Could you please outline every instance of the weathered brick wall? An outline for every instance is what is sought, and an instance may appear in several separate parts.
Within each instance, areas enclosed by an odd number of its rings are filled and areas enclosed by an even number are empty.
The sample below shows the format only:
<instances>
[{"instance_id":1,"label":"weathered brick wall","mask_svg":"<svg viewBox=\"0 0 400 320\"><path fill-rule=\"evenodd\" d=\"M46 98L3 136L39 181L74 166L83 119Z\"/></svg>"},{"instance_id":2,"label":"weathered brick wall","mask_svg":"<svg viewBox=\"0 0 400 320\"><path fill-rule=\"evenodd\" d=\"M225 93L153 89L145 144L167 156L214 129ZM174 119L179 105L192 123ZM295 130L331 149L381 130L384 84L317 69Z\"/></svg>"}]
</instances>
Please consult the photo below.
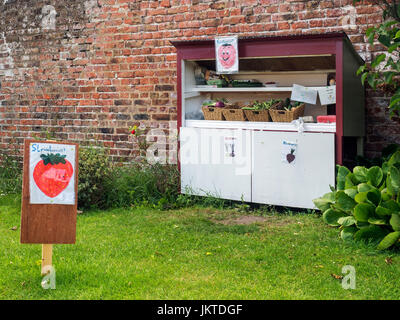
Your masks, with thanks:
<instances>
[{"instance_id":1,"label":"weathered brick wall","mask_svg":"<svg viewBox=\"0 0 400 320\"><path fill-rule=\"evenodd\" d=\"M24 138L49 133L56 138L86 143L90 140L110 148L114 160L131 160L139 153L127 127L140 124L155 130L154 135L162 133L175 135L177 94L176 89L176 53L169 41L178 39L211 38L217 35L236 34L240 36L315 33L345 30L361 55L369 61L371 56L364 34L367 27L381 21L381 11L367 2L354 8L351 0L280 1L276 0L211 1L207 0L173 0L151 1L119 0L70 0L66 1L46 0L0 0L0 110L1 118L0 148L21 157L21 144ZM368 155L375 156L383 144L400 140L400 130L397 122L390 120L384 109L385 99L372 93L367 99L367 118L368 138L365 147ZM161 155L170 147L171 155L176 153L176 142L159 138Z\"/></svg>"}]
</instances>

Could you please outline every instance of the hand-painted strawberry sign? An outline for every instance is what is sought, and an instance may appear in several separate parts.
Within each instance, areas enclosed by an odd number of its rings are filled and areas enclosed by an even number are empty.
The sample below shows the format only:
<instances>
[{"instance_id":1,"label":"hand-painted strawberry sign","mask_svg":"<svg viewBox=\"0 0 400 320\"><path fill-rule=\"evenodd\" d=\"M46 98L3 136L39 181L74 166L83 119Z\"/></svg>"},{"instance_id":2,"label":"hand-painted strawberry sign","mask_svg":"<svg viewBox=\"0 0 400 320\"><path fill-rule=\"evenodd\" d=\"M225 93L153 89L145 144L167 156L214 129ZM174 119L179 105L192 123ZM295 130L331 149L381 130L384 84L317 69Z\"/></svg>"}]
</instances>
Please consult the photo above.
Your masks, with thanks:
<instances>
[{"instance_id":1,"label":"hand-painted strawberry sign","mask_svg":"<svg viewBox=\"0 0 400 320\"><path fill-rule=\"evenodd\" d=\"M21 243L58 244L56 243L71 244L76 242L77 197L79 145L75 143L50 141L37 141L26 138L24 145L23 175L21 217Z\"/></svg>"},{"instance_id":2,"label":"hand-painted strawberry sign","mask_svg":"<svg viewBox=\"0 0 400 320\"><path fill-rule=\"evenodd\" d=\"M74 179L75 155L75 145L69 145L45 143L30 143L30 203L35 204L75 204L75 183Z\"/></svg>"},{"instance_id":3,"label":"hand-painted strawberry sign","mask_svg":"<svg viewBox=\"0 0 400 320\"><path fill-rule=\"evenodd\" d=\"M61 155L59 153L55 154L42 154L39 156L43 159L37 163L34 169L33 176L35 182L39 189L48 197L53 198L60 194L60 193L66 189L72 177L73 173L73 169L72 165L69 161L65 159L66 155Z\"/></svg>"}]
</instances>

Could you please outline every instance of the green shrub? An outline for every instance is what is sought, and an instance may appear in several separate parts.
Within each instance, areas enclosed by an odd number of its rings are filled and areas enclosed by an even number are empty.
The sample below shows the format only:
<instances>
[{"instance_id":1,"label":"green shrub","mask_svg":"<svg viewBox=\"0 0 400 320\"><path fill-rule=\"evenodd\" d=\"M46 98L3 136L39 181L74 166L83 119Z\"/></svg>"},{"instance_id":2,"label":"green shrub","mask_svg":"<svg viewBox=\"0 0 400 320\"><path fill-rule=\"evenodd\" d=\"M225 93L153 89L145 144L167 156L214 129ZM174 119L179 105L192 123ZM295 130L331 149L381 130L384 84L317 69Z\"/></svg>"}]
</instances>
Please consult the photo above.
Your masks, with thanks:
<instances>
[{"instance_id":1,"label":"green shrub","mask_svg":"<svg viewBox=\"0 0 400 320\"><path fill-rule=\"evenodd\" d=\"M390 144L383 149L380 157L373 158L369 158L362 156L356 156L356 162L358 166L364 166L368 168L372 167L373 166L381 166L384 162L389 160L389 159L396 151L400 150L400 145L396 144Z\"/></svg>"},{"instance_id":2,"label":"green shrub","mask_svg":"<svg viewBox=\"0 0 400 320\"><path fill-rule=\"evenodd\" d=\"M121 207L126 206L148 204L154 206L159 206L162 208L171 208L176 207L176 201L179 195L180 175L176 165L169 165L141 163L123 166L114 168L110 179L107 186L108 192L106 196L106 207Z\"/></svg>"},{"instance_id":3,"label":"green shrub","mask_svg":"<svg viewBox=\"0 0 400 320\"><path fill-rule=\"evenodd\" d=\"M80 148L79 153L78 194L78 206L81 208L88 208L93 207L102 208L106 207L106 199L107 189L110 185L109 181L110 181L113 170L113 166L107 154L103 148L86 147L84 148Z\"/></svg>"},{"instance_id":4,"label":"green shrub","mask_svg":"<svg viewBox=\"0 0 400 320\"><path fill-rule=\"evenodd\" d=\"M0 194L16 194L21 193L22 187L22 164L14 158L2 152L1 158L0 173Z\"/></svg>"},{"instance_id":5,"label":"green shrub","mask_svg":"<svg viewBox=\"0 0 400 320\"><path fill-rule=\"evenodd\" d=\"M375 166L368 168L361 166L356 166L352 172L344 166L337 166L337 183L336 188L331 187L332 192L326 194L320 198L313 200L315 205L323 212L322 217L327 224L340 228L340 235L343 240L351 239L368 241L377 243L377 249L383 250L393 246L399 246L400 234L400 151L396 151L388 160L383 163L381 167Z\"/></svg>"}]
</instances>

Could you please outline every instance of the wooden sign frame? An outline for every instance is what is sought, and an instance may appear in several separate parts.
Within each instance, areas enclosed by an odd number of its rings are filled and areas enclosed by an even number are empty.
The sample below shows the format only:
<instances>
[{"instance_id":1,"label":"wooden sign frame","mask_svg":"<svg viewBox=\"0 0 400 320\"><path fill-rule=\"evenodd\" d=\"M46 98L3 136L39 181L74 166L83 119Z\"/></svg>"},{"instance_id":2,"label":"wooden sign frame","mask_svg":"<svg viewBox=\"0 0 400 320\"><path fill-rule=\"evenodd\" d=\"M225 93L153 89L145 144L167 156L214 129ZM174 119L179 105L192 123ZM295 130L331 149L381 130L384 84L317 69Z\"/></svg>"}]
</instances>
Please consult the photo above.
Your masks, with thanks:
<instances>
[{"instance_id":1,"label":"wooden sign frame","mask_svg":"<svg viewBox=\"0 0 400 320\"><path fill-rule=\"evenodd\" d=\"M21 236L20 243L55 244L74 244L76 240L76 225L78 194L78 173L79 145L75 143L50 141L41 141L26 139L24 143L23 178L22 195L21 220ZM75 202L73 205L59 204L30 204L30 177L29 172L30 156L30 152L29 148L31 143L42 143L68 145L75 145L75 167L74 171L75 187Z\"/></svg>"}]
</instances>

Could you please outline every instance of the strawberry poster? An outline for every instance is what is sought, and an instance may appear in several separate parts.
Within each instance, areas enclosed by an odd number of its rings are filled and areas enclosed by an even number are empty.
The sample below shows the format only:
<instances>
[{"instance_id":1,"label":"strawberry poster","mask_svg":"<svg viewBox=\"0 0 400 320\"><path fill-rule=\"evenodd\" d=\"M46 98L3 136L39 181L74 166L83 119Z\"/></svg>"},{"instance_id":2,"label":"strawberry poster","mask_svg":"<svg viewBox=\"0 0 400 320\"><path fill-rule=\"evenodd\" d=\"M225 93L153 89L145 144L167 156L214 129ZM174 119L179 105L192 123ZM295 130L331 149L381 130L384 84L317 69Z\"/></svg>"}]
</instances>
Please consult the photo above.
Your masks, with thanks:
<instances>
[{"instance_id":1,"label":"strawberry poster","mask_svg":"<svg viewBox=\"0 0 400 320\"><path fill-rule=\"evenodd\" d=\"M29 145L29 178L30 204L57 204L74 205L76 201L75 196L75 179L76 145L45 143L31 142Z\"/></svg>"},{"instance_id":2,"label":"strawberry poster","mask_svg":"<svg viewBox=\"0 0 400 320\"><path fill-rule=\"evenodd\" d=\"M295 164L296 160L297 147L297 143L291 142L284 140L282 142L282 155L281 153L282 158L282 162L289 164Z\"/></svg>"},{"instance_id":3,"label":"strawberry poster","mask_svg":"<svg viewBox=\"0 0 400 320\"><path fill-rule=\"evenodd\" d=\"M220 37L215 39L216 61L216 70L218 74L230 74L239 72L238 45L238 39L236 35L231 37Z\"/></svg>"}]
</instances>

